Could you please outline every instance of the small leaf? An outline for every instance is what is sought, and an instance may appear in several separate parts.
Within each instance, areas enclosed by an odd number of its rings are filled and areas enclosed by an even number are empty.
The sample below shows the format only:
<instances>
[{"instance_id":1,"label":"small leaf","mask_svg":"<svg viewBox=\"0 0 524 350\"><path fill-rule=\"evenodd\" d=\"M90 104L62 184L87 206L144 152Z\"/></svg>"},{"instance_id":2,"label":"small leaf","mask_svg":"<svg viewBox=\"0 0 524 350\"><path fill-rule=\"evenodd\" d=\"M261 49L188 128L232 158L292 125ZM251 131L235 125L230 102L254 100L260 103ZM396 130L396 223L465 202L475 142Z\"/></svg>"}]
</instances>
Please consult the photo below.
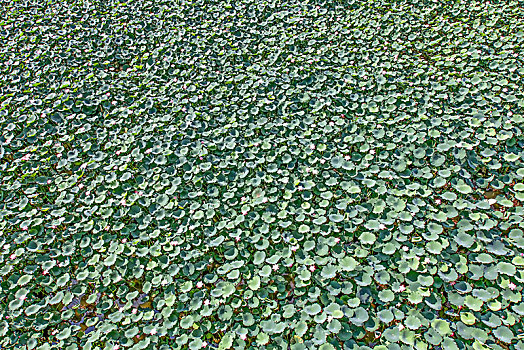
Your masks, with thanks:
<instances>
[{"instance_id":1,"label":"small leaf","mask_svg":"<svg viewBox=\"0 0 524 350\"><path fill-rule=\"evenodd\" d=\"M248 286L250 289L254 290L258 290L260 287L260 278L259 276L255 276L249 281Z\"/></svg>"},{"instance_id":2,"label":"small leaf","mask_svg":"<svg viewBox=\"0 0 524 350\"><path fill-rule=\"evenodd\" d=\"M370 232L364 232L359 238L362 243L365 244L373 244L376 240L376 235Z\"/></svg>"},{"instance_id":3,"label":"small leaf","mask_svg":"<svg viewBox=\"0 0 524 350\"><path fill-rule=\"evenodd\" d=\"M514 335L510 328L509 328L505 326L500 326L493 331L493 333L497 338L498 339L506 343L510 343L514 340Z\"/></svg>"}]
</instances>

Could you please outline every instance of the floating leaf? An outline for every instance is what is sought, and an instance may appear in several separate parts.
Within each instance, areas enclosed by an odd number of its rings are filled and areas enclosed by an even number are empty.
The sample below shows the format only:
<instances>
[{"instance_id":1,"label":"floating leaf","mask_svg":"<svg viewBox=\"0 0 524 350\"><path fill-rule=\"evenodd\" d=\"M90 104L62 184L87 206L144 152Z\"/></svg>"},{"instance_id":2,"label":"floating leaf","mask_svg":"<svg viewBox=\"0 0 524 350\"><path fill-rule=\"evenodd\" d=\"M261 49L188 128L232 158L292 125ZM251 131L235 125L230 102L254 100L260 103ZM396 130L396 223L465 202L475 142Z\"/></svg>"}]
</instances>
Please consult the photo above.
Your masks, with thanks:
<instances>
[{"instance_id":1,"label":"floating leaf","mask_svg":"<svg viewBox=\"0 0 524 350\"><path fill-rule=\"evenodd\" d=\"M494 329L493 333L496 337L498 339L506 343L510 343L512 342L514 338L514 334L508 327L504 326L497 327L499 328Z\"/></svg>"}]
</instances>

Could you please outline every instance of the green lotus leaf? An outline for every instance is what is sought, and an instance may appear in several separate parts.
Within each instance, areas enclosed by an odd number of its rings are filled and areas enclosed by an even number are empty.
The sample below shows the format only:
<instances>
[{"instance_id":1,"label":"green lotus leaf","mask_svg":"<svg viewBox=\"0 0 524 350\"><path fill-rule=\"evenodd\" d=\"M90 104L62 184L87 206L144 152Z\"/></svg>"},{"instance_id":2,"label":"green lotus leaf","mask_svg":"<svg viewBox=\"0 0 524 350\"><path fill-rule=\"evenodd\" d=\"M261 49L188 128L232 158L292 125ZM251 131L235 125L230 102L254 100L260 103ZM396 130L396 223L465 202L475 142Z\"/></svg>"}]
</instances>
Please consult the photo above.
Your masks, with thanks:
<instances>
[{"instance_id":1,"label":"green lotus leaf","mask_svg":"<svg viewBox=\"0 0 524 350\"><path fill-rule=\"evenodd\" d=\"M380 222L377 220L369 220L365 225L366 228L370 230L378 230L380 226Z\"/></svg>"},{"instance_id":2,"label":"green lotus leaf","mask_svg":"<svg viewBox=\"0 0 524 350\"><path fill-rule=\"evenodd\" d=\"M522 302L520 303L512 306L512 310L518 314L519 315L523 316L524 314L524 302Z\"/></svg>"},{"instance_id":3,"label":"green lotus leaf","mask_svg":"<svg viewBox=\"0 0 524 350\"><path fill-rule=\"evenodd\" d=\"M336 266L332 265L327 265L323 267L321 271L321 275L323 278L330 279L335 277L337 273L337 269Z\"/></svg>"},{"instance_id":4,"label":"green lotus leaf","mask_svg":"<svg viewBox=\"0 0 524 350\"><path fill-rule=\"evenodd\" d=\"M376 241L376 237L373 233L369 232L363 232L365 233L361 234L359 238L362 243L365 244L372 244Z\"/></svg>"},{"instance_id":5,"label":"green lotus leaf","mask_svg":"<svg viewBox=\"0 0 524 350\"><path fill-rule=\"evenodd\" d=\"M457 199L457 195L455 193L451 192L446 192L442 194L442 198L449 201L453 201Z\"/></svg>"},{"instance_id":6,"label":"green lotus leaf","mask_svg":"<svg viewBox=\"0 0 524 350\"><path fill-rule=\"evenodd\" d=\"M231 333L229 332L225 334L220 341L218 348L222 350L223 349L230 349L233 343L233 337ZM257 340L258 342L258 338L257 336Z\"/></svg>"},{"instance_id":7,"label":"green lotus leaf","mask_svg":"<svg viewBox=\"0 0 524 350\"><path fill-rule=\"evenodd\" d=\"M382 322L387 324L393 321L394 317L393 313L389 310L387 309L386 309L379 311L377 314L378 317Z\"/></svg>"},{"instance_id":8,"label":"green lotus leaf","mask_svg":"<svg viewBox=\"0 0 524 350\"><path fill-rule=\"evenodd\" d=\"M203 342L200 338L197 338L195 339L189 343L189 347L191 350L195 350L200 349L202 348Z\"/></svg>"},{"instance_id":9,"label":"green lotus leaf","mask_svg":"<svg viewBox=\"0 0 524 350\"><path fill-rule=\"evenodd\" d=\"M193 287L193 285L192 281L187 281L181 284L183 285L180 286L180 290L185 293L189 292Z\"/></svg>"},{"instance_id":10,"label":"green lotus leaf","mask_svg":"<svg viewBox=\"0 0 524 350\"><path fill-rule=\"evenodd\" d=\"M429 223L427 227L429 232L433 234L439 235L440 234L443 232L443 228L441 225L434 223Z\"/></svg>"},{"instance_id":11,"label":"green lotus leaf","mask_svg":"<svg viewBox=\"0 0 524 350\"><path fill-rule=\"evenodd\" d=\"M254 258L253 263L256 265L258 265L264 262L265 261L266 253L262 251L261 251L254 253Z\"/></svg>"},{"instance_id":12,"label":"green lotus leaf","mask_svg":"<svg viewBox=\"0 0 524 350\"><path fill-rule=\"evenodd\" d=\"M304 344L305 343L295 343L290 346L290 348L293 350L305 350L306 348Z\"/></svg>"},{"instance_id":13,"label":"green lotus leaf","mask_svg":"<svg viewBox=\"0 0 524 350\"><path fill-rule=\"evenodd\" d=\"M456 243L467 248L471 247L472 246L474 242L474 238L471 235L461 232L455 237L455 241L458 242Z\"/></svg>"},{"instance_id":14,"label":"green lotus leaf","mask_svg":"<svg viewBox=\"0 0 524 350\"><path fill-rule=\"evenodd\" d=\"M430 286L434 284L434 280L432 276L427 276L419 275L417 278L417 282L421 284L422 286L426 286L426 287Z\"/></svg>"},{"instance_id":15,"label":"green lotus leaf","mask_svg":"<svg viewBox=\"0 0 524 350\"><path fill-rule=\"evenodd\" d=\"M449 326L448 322L442 319L436 319L432 321L431 324L432 329L435 329L440 335L445 336L451 334L451 330Z\"/></svg>"},{"instance_id":16,"label":"green lotus leaf","mask_svg":"<svg viewBox=\"0 0 524 350\"><path fill-rule=\"evenodd\" d=\"M340 260L339 265L342 270L347 271L352 271L358 266L358 262L352 257L350 256L346 256Z\"/></svg>"},{"instance_id":17,"label":"green lotus leaf","mask_svg":"<svg viewBox=\"0 0 524 350\"><path fill-rule=\"evenodd\" d=\"M263 277L269 277L272 273L272 269L267 265L265 265L258 273Z\"/></svg>"},{"instance_id":18,"label":"green lotus leaf","mask_svg":"<svg viewBox=\"0 0 524 350\"><path fill-rule=\"evenodd\" d=\"M485 324L491 328L495 328L501 325L501 321L500 317L499 317L493 313L490 312L481 316L481 321Z\"/></svg>"},{"instance_id":19,"label":"green lotus leaf","mask_svg":"<svg viewBox=\"0 0 524 350\"><path fill-rule=\"evenodd\" d=\"M313 223L317 225L321 225L325 223L327 220L327 218L323 216L321 216L319 217L314 220L313 219Z\"/></svg>"},{"instance_id":20,"label":"green lotus leaf","mask_svg":"<svg viewBox=\"0 0 524 350\"><path fill-rule=\"evenodd\" d=\"M315 304L308 305L304 310L308 315L315 315L321 312L321 307L319 304L315 303Z\"/></svg>"},{"instance_id":21,"label":"green lotus leaf","mask_svg":"<svg viewBox=\"0 0 524 350\"><path fill-rule=\"evenodd\" d=\"M489 264L493 262L493 258L489 255L485 253L481 253L476 257L476 261L483 264Z\"/></svg>"},{"instance_id":22,"label":"green lotus leaf","mask_svg":"<svg viewBox=\"0 0 524 350\"><path fill-rule=\"evenodd\" d=\"M383 337L388 341L394 343L398 342L400 339L400 332L398 328L399 327L393 327L385 330L382 334Z\"/></svg>"},{"instance_id":23,"label":"green lotus leaf","mask_svg":"<svg viewBox=\"0 0 524 350\"><path fill-rule=\"evenodd\" d=\"M411 331L407 329L403 329L400 333L400 340L404 343L408 345L414 345L415 341L415 332Z\"/></svg>"},{"instance_id":24,"label":"green lotus leaf","mask_svg":"<svg viewBox=\"0 0 524 350\"><path fill-rule=\"evenodd\" d=\"M298 230L300 233L304 233L309 232L310 228L309 226L303 224L301 225L300 226Z\"/></svg>"},{"instance_id":25,"label":"green lotus leaf","mask_svg":"<svg viewBox=\"0 0 524 350\"><path fill-rule=\"evenodd\" d=\"M180 320L180 327L182 327L184 329L188 329L192 327L194 322L194 320L193 316L189 315L184 317Z\"/></svg>"},{"instance_id":26,"label":"green lotus leaf","mask_svg":"<svg viewBox=\"0 0 524 350\"><path fill-rule=\"evenodd\" d=\"M428 330L428 331L424 333L424 339L429 343L434 346L436 346L440 344L443 340L442 336L440 335L434 327L433 327L429 329Z\"/></svg>"},{"instance_id":27,"label":"green lotus leaf","mask_svg":"<svg viewBox=\"0 0 524 350\"><path fill-rule=\"evenodd\" d=\"M37 313L41 308L41 306L37 304L33 305L28 306L25 310L25 314L28 316L31 316Z\"/></svg>"},{"instance_id":28,"label":"green lotus leaf","mask_svg":"<svg viewBox=\"0 0 524 350\"><path fill-rule=\"evenodd\" d=\"M49 304L53 305L61 302L64 296L64 292L63 291L59 291L54 297L49 300Z\"/></svg>"},{"instance_id":29,"label":"green lotus leaf","mask_svg":"<svg viewBox=\"0 0 524 350\"><path fill-rule=\"evenodd\" d=\"M463 194L468 194L472 192L472 188L469 185L463 184L461 185L456 186L457 191L458 191Z\"/></svg>"},{"instance_id":30,"label":"green lotus leaf","mask_svg":"<svg viewBox=\"0 0 524 350\"><path fill-rule=\"evenodd\" d=\"M90 295L89 296L86 301L86 303L91 304L95 303L95 300L96 302L98 296L96 295L98 294L94 293ZM131 300L135 298L131 298L129 299L127 300ZM127 295L126 298L127 299Z\"/></svg>"},{"instance_id":31,"label":"green lotus leaf","mask_svg":"<svg viewBox=\"0 0 524 350\"><path fill-rule=\"evenodd\" d=\"M333 214L329 215L329 220L336 223L343 221L344 217L342 215L336 214Z\"/></svg>"},{"instance_id":32,"label":"green lotus leaf","mask_svg":"<svg viewBox=\"0 0 524 350\"><path fill-rule=\"evenodd\" d=\"M30 282L33 277L32 275L26 275L28 274L21 276L17 282L18 287L19 286L23 286Z\"/></svg>"},{"instance_id":33,"label":"green lotus leaf","mask_svg":"<svg viewBox=\"0 0 524 350\"><path fill-rule=\"evenodd\" d=\"M305 335L308 329L308 327L306 323L302 321L298 323L297 324L295 327L295 332L297 336L301 337Z\"/></svg>"},{"instance_id":34,"label":"green lotus leaf","mask_svg":"<svg viewBox=\"0 0 524 350\"><path fill-rule=\"evenodd\" d=\"M513 162L517 161L520 157L517 155L513 153L508 153L504 154L504 160L505 160L509 162Z\"/></svg>"},{"instance_id":35,"label":"green lotus leaf","mask_svg":"<svg viewBox=\"0 0 524 350\"><path fill-rule=\"evenodd\" d=\"M284 313L281 315L285 318L290 318L294 316L296 312L295 306L293 305L287 304L289 305L285 305L283 308Z\"/></svg>"},{"instance_id":36,"label":"green lotus leaf","mask_svg":"<svg viewBox=\"0 0 524 350\"><path fill-rule=\"evenodd\" d=\"M193 215L193 219L195 220L199 220L203 218L204 218L205 214L202 210L197 210Z\"/></svg>"},{"instance_id":37,"label":"green lotus leaf","mask_svg":"<svg viewBox=\"0 0 524 350\"><path fill-rule=\"evenodd\" d=\"M59 340L64 340L69 338L71 334L71 328L69 327L65 328L61 331L61 332L56 335L56 338Z\"/></svg>"},{"instance_id":38,"label":"green lotus leaf","mask_svg":"<svg viewBox=\"0 0 524 350\"><path fill-rule=\"evenodd\" d=\"M392 167L393 169L398 172L403 172L406 168L407 165L405 161L401 160L395 160L394 162L393 160Z\"/></svg>"},{"instance_id":39,"label":"green lotus leaf","mask_svg":"<svg viewBox=\"0 0 524 350\"><path fill-rule=\"evenodd\" d=\"M262 332L261 332L257 335L256 340L257 344L261 346L266 344L268 343L270 339L268 335L266 333Z\"/></svg>"},{"instance_id":40,"label":"green lotus leaf","mask_svg":"<svg viewBox=\"0 0 524 350\"><path fill-rule=\"evenodd\" d=\"M248 283L249 288L253 290L258 290L260 287L260 277L256 276Z\"/></svg>"},{"instance_id":41,"label":"green lotus leaf","mask_svg":"<svg viewBox=\"0 0 524 350\"><path fill-rule=\"evenodd\" d=\"M469 295L465 297L464 302L466 306L475 311L480 311L481 308L483 304L483 301L479 299Z\"/></svg>"},{"instance_id":42,"label":"green lotus leaf","mask_svg":"<svg viewBox=\"0 0 524 350\"><path fill-rule=\"evenodd\" d=\"M505 326L501 326L493 330L493 334L494 334L496 338L503 342L507 343L511 343L512 342L514 338L514 334L511 330L511 329Z\"/></svg>"},{"instance_id":43,"label":"green lotus leaf","mask_svg":"<svg viewBox=\"0 0 524 350\"><path fill-rule=\"evenodd\" d=\"M348 193L353 194L361 193L361 188L357 186L352 186L347 189L347 191Z\"/></svg>"},{"instance_id":44,"label":"green lotus leaf","mask_svg":"<svg viewBox=\"0 0 524 350\"><path fill-rule=\"evenodd\" d=\"M383 302L385 303L393 301L395 298L394 294L391 290L387 289L383 289L385 290L381 290L378 294L379 299Z\"/></svg>"},{"instance_id":45,"label":"green lotus leaf","mask_svg":"<svg viewBox=\"0 0 524 350\"><path fill-rule=\"evenodd\" d=\"M359 308L355 309L354 315L351 320L355 323L358 324L364 323L365 322L369 319L369 315L367 311L363 308L361 307L357 307Z\"/></svg>"},{"instance_id":46,"label":"green lotus leaf","mask_svg":"<svg viewBox=\"0 0 524 350\"><path fill-rule=\"evenodd\" d=\"M317 349L322 350L335 350L335 348L332 344L328 343L324 343L326 344L323 344Z\"/></svg>"},{"instance_id":47,"label":"green lotus leaf","mask_svg":"<svg viewBox=\"0 0 524 350\"><path fill-rule=\"evenodd\" d=\"M405 321L405 324L407 328L414 330L420 328L422 324L418 317L412 316L408 316Z\"/></svg>"},{"instance_id":48,"label":"green lotus leaf","mask_svg":"<svg viewBox=\"0 0 524 350\"><path fill-rule=\"evenodd\" d=\"M447 337L443 339L442 344L442 348L446 350L458 350L459 348L457 345L457 344L454 339Z\"/></svg>"},{"instance_id":49,"label":"green lotus leaf","mask_svg":"<svg viewBox=\"0 0 524 350\"><path fill-rule=\"evenodd\" d=\"M244 313L243 316L243 325L247 327L252 326L255 322L255 320L252 314L246 313Z\"/></svg>"},{"instance_id":50,"label":"green lotus leaf","mask_svg":"<svg viewBox=\"0 0 524 350\"><path fill-rule=\"evenodd\" d=\"M506 275L513 276L515 275L516 271L516 267L512 264L501 261L497 264L497 268L498 272Z\"/></svg>"}]
</instances>

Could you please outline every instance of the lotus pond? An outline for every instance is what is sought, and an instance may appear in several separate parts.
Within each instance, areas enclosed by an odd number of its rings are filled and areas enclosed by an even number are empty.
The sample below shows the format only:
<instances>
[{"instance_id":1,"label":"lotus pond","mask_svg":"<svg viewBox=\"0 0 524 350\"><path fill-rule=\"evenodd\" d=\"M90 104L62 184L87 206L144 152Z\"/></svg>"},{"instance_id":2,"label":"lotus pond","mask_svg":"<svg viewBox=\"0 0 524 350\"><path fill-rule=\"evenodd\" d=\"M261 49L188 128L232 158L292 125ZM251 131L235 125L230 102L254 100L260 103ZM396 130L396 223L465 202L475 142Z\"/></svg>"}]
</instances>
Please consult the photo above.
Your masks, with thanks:
<instances>
[{"instance_id":1,"label":"lotus pond","mask_svg":"<svg viewBox=\"0 0 524 350\"><path fill-rule=\"evenodd\" d=\"M267 1L263 0L43 1L7 0L0 5L0 161L0 345L2 349L74 350L175 349L405 350L524 349L524 229L523 6L519 1Z\"/></svg>"}]
</instances>

